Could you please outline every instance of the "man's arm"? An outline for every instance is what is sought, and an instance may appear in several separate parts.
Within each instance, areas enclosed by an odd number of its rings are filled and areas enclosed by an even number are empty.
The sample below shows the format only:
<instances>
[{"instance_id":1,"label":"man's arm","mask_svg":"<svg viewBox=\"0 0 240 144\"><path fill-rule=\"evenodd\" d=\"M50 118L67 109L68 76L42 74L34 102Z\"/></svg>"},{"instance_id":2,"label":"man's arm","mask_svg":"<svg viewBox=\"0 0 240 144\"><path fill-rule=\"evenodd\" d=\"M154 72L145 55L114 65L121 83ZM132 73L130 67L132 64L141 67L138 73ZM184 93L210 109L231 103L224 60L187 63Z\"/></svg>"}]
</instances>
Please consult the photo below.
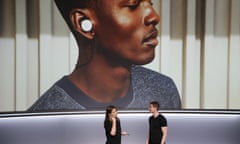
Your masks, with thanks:
<instances>
[{"instance_id":1,"label":"man's arm","mask_svg":"<svg viewBox=\"0 0 240 144\"><path fill-rule=\"evenodd\" d=\"M168 127L163 127L161 128L162 132L163 135L162 136L161 144L165 144L167 136L167 133Z\"/></svg>"}]
</instances>

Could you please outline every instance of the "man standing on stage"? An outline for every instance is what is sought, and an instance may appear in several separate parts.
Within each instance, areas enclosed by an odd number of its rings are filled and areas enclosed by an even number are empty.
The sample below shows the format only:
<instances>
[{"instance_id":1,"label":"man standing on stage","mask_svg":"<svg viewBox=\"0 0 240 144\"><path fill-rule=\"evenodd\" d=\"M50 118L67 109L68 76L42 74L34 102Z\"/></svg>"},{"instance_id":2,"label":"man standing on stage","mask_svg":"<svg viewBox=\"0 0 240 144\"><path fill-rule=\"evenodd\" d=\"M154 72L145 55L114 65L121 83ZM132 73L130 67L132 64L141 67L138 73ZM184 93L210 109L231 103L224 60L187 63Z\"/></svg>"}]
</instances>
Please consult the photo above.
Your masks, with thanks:
<instances>
[{"instance_id":1,"label":"man standing on stage","mask_svg":"<svg viewBox=\"0 0 240 144\"><path fill-rule=\"evenodd\" d=\"M153 114L152 115L149 119L149 135L147 139L146 144L164 144L166 143L167 131L168 127L167 126L167 120L164 116L160 114L158 110L159 110L159 103L156 101L151 101L149 107L149 112Z\"/></svg>"}]
</instances>

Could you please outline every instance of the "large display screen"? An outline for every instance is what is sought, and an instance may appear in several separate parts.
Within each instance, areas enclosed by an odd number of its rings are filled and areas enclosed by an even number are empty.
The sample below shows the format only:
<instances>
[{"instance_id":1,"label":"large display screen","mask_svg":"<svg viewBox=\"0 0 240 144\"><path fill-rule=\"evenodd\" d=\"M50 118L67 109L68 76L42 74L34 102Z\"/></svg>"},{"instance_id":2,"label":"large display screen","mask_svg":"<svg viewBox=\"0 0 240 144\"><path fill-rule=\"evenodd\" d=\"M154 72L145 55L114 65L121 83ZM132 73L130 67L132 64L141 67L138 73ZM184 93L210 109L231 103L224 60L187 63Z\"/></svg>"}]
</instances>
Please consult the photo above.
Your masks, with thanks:
<instances>
[{"instance_id":1,"label":"large display screen","mask_svg":"<svg viewBox=\"0 0 240 144\"><path fill-rule=\"evenodd\" d=\"M83 0L27 1L23 3L4 0L0 2L1 7L0 22L0 69L0 111L26 111L30 112L49 111L94 110L103 110L109 105L114 105L122 110L147 110L151 101L158 101L161 109L173 110L186 109L240 109L240 78L239 74L240 70L239 41L240 37L239 20L235 18L240 8L236 6L239 2L217 1L213 3L209 0L202 1L166 0Z\"/></svg>"}]
</instances>

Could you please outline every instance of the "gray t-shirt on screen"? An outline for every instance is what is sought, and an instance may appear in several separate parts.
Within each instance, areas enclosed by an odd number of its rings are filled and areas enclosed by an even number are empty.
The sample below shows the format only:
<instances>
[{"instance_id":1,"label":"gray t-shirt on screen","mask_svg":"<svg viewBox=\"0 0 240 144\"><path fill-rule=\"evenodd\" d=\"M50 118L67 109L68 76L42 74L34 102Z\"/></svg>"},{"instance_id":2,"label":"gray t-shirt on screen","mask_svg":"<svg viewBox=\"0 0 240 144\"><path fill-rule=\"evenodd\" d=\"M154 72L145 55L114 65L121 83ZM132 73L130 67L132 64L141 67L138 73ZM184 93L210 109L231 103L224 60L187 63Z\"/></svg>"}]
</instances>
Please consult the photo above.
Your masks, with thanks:
<instances>
[{"instance_id":1,"label":"gray t-shirt on screen","mask_svg":"<svg viewBox=\"0 0 240 144\"><path fill-rule=\"evenodd\" d=\"M164 75L143 67L139 66L132 66L131 73L131 86L130 86L127 94L122 98L117 99L110 103L100 103L95 101L85 94L78 88L65 76L54 84L51 88L38 99L28 110L30 112L58 111L84 110L105 110L106 106L110 105L114 105L121 109L147 109L150 102L153 101L159 101L161 109L181 109L181 102L179 94L177 89L172 79Z\"/></svg>"}]
</instances>

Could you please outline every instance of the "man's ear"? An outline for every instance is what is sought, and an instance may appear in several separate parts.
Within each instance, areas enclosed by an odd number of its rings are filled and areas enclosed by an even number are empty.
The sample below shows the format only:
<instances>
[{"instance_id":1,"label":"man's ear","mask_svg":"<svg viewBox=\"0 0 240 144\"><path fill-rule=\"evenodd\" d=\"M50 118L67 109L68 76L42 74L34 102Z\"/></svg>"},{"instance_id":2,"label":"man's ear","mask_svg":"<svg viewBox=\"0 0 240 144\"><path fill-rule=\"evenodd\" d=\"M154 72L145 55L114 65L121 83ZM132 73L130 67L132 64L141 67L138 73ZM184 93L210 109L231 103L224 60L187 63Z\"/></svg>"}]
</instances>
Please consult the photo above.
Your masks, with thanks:
<instances>
[{"instance_id":1,"label":"man's ear","mask_svg":"<svg viewBox=\"0 0 240 144\"><path fill-rule=\"evenodd\" d=\"M93 39L94 37L94 23L91 17L90 12L89 10L73 9L70 13L70 18L72 25L73 29L77 32L80 33L80 34L88 39ZM86 21L87 19L87 23Z\"/></svg>"}]
</instances>

